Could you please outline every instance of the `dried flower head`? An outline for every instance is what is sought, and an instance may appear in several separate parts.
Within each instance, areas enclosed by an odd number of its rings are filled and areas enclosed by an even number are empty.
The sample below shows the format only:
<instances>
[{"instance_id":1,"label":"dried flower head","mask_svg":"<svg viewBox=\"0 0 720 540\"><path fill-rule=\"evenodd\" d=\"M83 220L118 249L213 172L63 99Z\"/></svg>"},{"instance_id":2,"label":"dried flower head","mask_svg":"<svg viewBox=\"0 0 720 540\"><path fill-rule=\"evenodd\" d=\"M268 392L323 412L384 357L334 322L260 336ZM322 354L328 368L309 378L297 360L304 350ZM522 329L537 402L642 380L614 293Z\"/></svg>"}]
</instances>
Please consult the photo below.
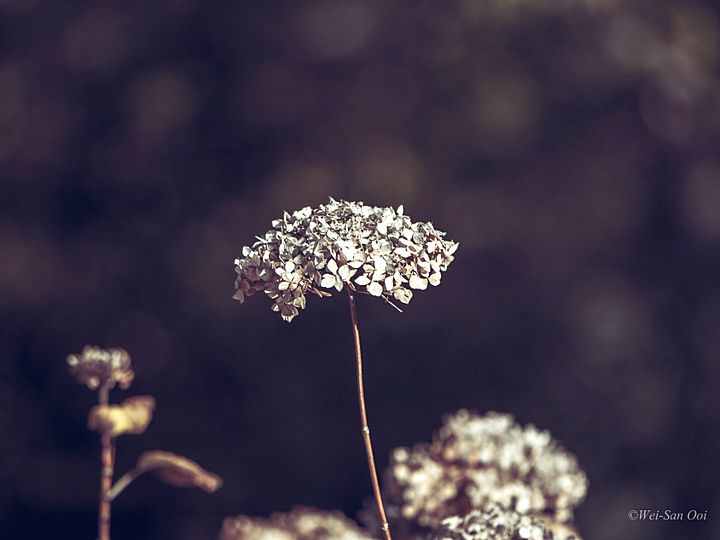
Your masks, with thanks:
<instances>
[{"instance_id":1,"label":"dried flower head","mask_svg":"<svg viewBox=\"0 0 720 540\"><path fill-rule=\"evenodd\" d=\"M471 511L495 505L524 514L545 514L560 522L568 522L572 517L572 509L584 499L587 488L587 477L579 468L575 457L564 450L547 431L540 431L531 425L520 427L510 415L492 413L482 416L463 410L447 418L431 444L419 444L412 448L395 449L385 476L385 490L388 503L388 512L398 524L398 528L425 530L436 527L444 518L455 515L465 515Z\"/></svg>"},{"instance_id":2,"label":"dried flower head","mask_svg":"<svg viewBox=\"0 0 720 540\"><path fill-rule=\"evenodd\" d=\"M497 506L491 506L483 510L475 510L463 517L455 516L444 519L438 528L429 536L429 540L580 540L579 536L556 533L546 527L542 520Z\"/></svg>"},{"instance_id":3,"label":"dried flower head","mask_svg":"<svg viewBox=\"0 0 720 540\"><path fill-rule=\"evenodd\" d=\"M435 229L431 223L413 222L403 212L402 205L398 209L367 206L360 202L337 201L331 198L329 202L316 208L306 207L292 213L285 212L282 218L272 221L272 229L251 246L242 247L242 257L235 259L236 278L234 298L243 303L245 297L263 290L273 301L272 309L280 313L284 320L291 321L306 304L306 292L321 296L331 296L326 290L341 290L346 286L389 301L393 299L405 304L410 302L414 290L422 290L440 284L441 274L452 261L458 244L444 239L445 233Z\"/></svg>"},{"instance_id":4,"label":"dried flower head","mask_svg":"<svg viewBox=\"0 0 720 540\"><path fill-rule=\"evenodd\" d=\"M305 507L297 507L288 513L275 513L269 519L255 518L240 516L225 519L220 535L218 540L373 540L370 536L340 512L328 512Z\"/></svg>"},{"instance_id":5,"label":"dried flower head","mask_svg":"<svg viewBox=\"0 0 720 540\"><path fill-rule=\"evenodd\" d=\"M100 387L114 388L117 383L123 389L127 389L132 383L134 376L129 355L124 349L104 349L87 345L79 355L69 355L67 359L72 374L80 383L85 384L92 389Z\"/></svg>"}]
</instances>

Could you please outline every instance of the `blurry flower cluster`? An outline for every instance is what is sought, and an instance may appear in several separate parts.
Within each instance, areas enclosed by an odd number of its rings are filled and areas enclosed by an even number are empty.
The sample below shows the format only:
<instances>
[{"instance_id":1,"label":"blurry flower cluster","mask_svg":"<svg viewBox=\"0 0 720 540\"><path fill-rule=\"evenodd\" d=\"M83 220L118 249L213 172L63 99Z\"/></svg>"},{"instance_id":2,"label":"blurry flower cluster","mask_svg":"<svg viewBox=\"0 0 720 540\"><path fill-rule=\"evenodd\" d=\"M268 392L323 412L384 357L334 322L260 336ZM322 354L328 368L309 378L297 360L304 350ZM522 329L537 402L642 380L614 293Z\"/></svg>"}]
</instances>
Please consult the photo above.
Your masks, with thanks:
<instances>
[{"instance_id":1,"label":"blurry flower cluster","mask_svg":"<svg viewBox=\"0 0 720 540\"><path fill-rule=\"evenodd\" d=\"M306 207L292 213L285 212L282 218L272 221L272 229L251 246L242 247L242 257L235 259L236 276L234 297L241 302L248 296L263 290L273 301L272 310L279 312L284 320L291 321L306 304L306 293L329 296L323 289L341 290L346 286L389 301L393 299L405 304L410 303L414 290L422 290L440 284L441 274L452 261L458 244L444 239L445 233L437 230L429 222L414 222L399 209L368 206L360 202L337 201L331 198L329 202L316 208Z\"/></svg>"},{"instance_id":2,"label":"blurry flower cluster","mask_svg":"<svg viewBox=\"0 0 720 540\"><path fill-rule=\"evenodd\" d=\"M438 528L429 536L429 540L579 540L577 536L572 534L555 533L547 527L541 519L502 508L494 505L482 510L475 510L463 517L455 516L444 519Z\"/></svg>"},{"instance_id":3,"label":"blurry flower cluster","mask_svg":"<svg viewBox=\"0 0 720 540\"><path fill-rule=\"evenodd\" d=\"M255 518L244 516L233 517L225 519L219 540L373 540L371 536L364 532L353 522L339 512L327 512L305 507L297 507L288 513L275 513L269 519Z\"/></svg>"},{"instance_id":4,"label":"blurry flower cluster","mask_svg":"<svg viewBox=\"0 0 720 540\"><path fill-rule=\"evenodd\" d=\"M587 489L587 477L579 468L575 457L563 450L547 431L540 431L531 425L524 427L517 425L511 415L492 413L482 416L462 410L446 418L445 422L430 444L419 444L413 447L395 449L386 473L384 490L392 526L408 531L409 536L433 529L449 516L463 516L474 510L497 506L523 514L543 515L560 523L571 521L573 508L583 500Z\"/></svg>"},{"instance_id":5,"label":"blurry flower cluster","mask_svg":"<svg viewBox=\"0 0 720 540\"><path fill-rule=\"evenodd\" d=\"M131 360L129 354L124 349L105 349L87 345L80 354L69 355L67 359L71 373L80 383L85 384L92 389L96 389L100 387L114 388L117 383L122 389L128 389L134 378L134 373L131 366Z\"/></svg>"},{"instance_id":6,"label":"blurry flower cluster","mask_svg":"<svg viewBox=\"0 0 720 540\"><path fill-rule=\"evenodd\" d=\"M521 428L510 415L492 412L481 416L464 409L446 417L443 425L431 442L395 450L385 474L384 498L394 540L582 540L572 525L573 508L584 499L588 483L574 456L563 450L547 431L541 431L530 425ZM288 514L279 513L265 519L242 516L226 518L218 540L365 540L381 535L375 509L360 514L368 529L364 531L341 514L298 507Z\"/></svg>"}]
</instances>

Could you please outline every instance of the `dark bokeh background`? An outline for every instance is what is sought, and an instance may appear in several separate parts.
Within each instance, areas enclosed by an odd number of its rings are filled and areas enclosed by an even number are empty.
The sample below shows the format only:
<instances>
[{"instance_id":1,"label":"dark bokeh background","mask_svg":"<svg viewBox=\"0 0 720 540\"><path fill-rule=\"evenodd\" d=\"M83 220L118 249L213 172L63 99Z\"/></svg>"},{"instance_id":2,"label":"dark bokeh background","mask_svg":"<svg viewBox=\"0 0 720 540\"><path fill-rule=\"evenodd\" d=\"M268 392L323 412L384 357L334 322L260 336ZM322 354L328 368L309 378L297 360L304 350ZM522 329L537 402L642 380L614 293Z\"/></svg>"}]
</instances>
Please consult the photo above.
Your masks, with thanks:
<instances>
[{"instance_id":1,"label":"dark bokeh background","mask_svg":"<svg viewBox=\"0 0 720 540\"><path fill-rule=\"evenodd\" d=\"M127 470L144 448L181 452L224 476L226 486L215 495L173 488L144 477L113 506L115 538L213 539L225 514L265 514L301 503L355 513L370 490L357 422L351 335L345 298L315 299L292 325L281 321L261 296L242 305L232 301L233 258L283 210L324 202L329 195L380 205L403 203L412 218L432 221L462 245L441 286L416 296L404 315L363 296L359 308L366 353L367 391L377 455L384 466L391 448L428 439L444 414L460 407L506 411L551 431L578 455L592 482L588 498L576 515L585 539L671 540L720 538L720 501L718 464L720 409L720 90L718 85L719 19L710 4L698 1L525 0L238 2L187 0L139 3L74 1L4 0L0 3L0 532L1 538L94 538L99 459L97 437L85 429L86 413L96 397L68 377L64 357L88 344L125 347L133 357L138 379L129 392L114 391L112 399L148 392L159 400L155 419L147 434L118 441L118 469ZM626 512L635 508L709 511L707 522L656 523L627 521Z\"/></svg>"}]
</instances>

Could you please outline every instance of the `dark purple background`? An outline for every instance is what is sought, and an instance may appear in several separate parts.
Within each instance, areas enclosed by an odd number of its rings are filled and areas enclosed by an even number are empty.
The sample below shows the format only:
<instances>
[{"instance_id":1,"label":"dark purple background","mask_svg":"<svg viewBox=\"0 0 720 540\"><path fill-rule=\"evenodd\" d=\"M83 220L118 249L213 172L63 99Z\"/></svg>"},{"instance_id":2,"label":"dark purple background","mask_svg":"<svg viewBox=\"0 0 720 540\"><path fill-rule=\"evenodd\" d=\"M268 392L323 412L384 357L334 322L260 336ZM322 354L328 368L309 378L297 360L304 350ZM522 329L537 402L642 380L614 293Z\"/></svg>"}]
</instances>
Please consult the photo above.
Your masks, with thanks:
<instances>
[{"instance_id":1,"label":"dark purple background","mask_svg":"<svg viewBox=\"0 0 720 540\"><path fill-rule=\"evenodd\" d=\"M324 202L329 195L380 205L402 204L413 219L430 220L462 245L441 286L417 295L403 315L368 297L360 298L359 313L365 348L369 415L381 467L393 447L428 439L444 414L461 407L512 412L521 421L549 429L575 453L591 478L589 497L576 516L585 539L676 540L720 537L718 450L720 355L720 93L718 82L720 23L705 2L581 0L222 2L187 0L145 3L9 0L0 2L0 532L2 538L94 538L99 461L98 440L84 425L95 396L68 376L64 358L87 344L125 347L133 357L138 379L129 392L113 391L112 399L149 392L159 403L148 433L119 439L118 468L126 471L143 450L159 448L183 453L226 478L217 494L175 489L144 477L114 504L114 538L213 539L225 514L265 514L303 504L355 513L370 491L358 425L349 316L345 298L315 299L292 325L281 321L261 296L241 305L233 301L233 257L283 211ZM709 511L705 523L629 522L625 513L635 508Z\"/></svg>"}]
</instances>

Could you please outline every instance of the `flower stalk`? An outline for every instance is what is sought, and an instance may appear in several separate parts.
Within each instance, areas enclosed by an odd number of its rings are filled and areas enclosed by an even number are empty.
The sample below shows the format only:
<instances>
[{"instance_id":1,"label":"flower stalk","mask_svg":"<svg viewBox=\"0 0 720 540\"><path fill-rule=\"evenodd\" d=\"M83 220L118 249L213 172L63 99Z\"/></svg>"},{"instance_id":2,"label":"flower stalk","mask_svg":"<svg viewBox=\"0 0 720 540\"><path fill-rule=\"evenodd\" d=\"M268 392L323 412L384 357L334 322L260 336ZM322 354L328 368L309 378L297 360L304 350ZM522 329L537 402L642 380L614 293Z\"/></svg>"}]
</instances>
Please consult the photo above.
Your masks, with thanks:
<instances>
[{"instance_id":1,"label":"flower stalk","mask_svg":"<svg viewBox=\"0 0 720 540\"><path fill-rule=\"evenodd\" d=\"M387 518L385 512L375 462L367 416L364 394L362 355L356 307L353 290L349 287L347 288L353 332L356 360L358 396L362 431L365 449L374 496L381 523L381 527L384 533L386 540L391 540L391 535Z\"/></svg>"},{"instance_id":2,"label":"flower stalk","mask_svg":"<svg viewBox=\"0 0 720 540\"><path fill-rule=\"evenodd\" d=\"M396 307L394 301L407 305L417 291L440 285L442 274L453 260L458 243L445 239L445 233L437 229L429 222L414 222L405 214L402 204L396 208L371 206L361 203L330 198L329 202L315 208L305 207L272 221L272 228L250 246L243 246L239 257L234 262L236 274L234 298L242 303L249 297L263 291L272 301L271 310L279 313L283 320L290 322L306 307L308 294L324 297L332 296L330 291L347 289L352 321L357 370L357 383L363 439L375 498L385 540L392 540L383 503L374 459L364 395L361 348L354 293L360 293L377 297Z\"/></svg>"},{"instance_id":3,"label":"flower stalk","mask_svg":"<svg viewBox=\"0 0 720 540\"><path fill-rule=\"evenodd\" d=\"M112 487L112 483L114 471L114 455L113 440L109 432L103 432L101 435L101 476L99 502L98 529L98 536L99 540L110 540L111 504L109 493ZM99 406L108 406L109 398L109 384L103 384L99 389Z\"/></svg>"},{"instance_id":4,"label":"flower stalk","mask_svg":"<svg viewBox=\"0 0 720 540\"><path fill-rule=\"evenodd\" d=\"M124 389L128 389L134 378L129 354L123 349L104 349L87 345L80 354L70 354L67 359L72 375L82 384L98 392L98 404L91 409L88 418L88 429L99 432L101 443L101 463L98 520L98 540L111 540L111 503L139 475L151 469L165 482L179 487L195 486L212 493L222 485L222 478L203 469L196 463L182 456L162 451L145 452L140 458L136 467L124 476L113 486L115 459L115 437L127 434L143 434L152 420L155 404L154 398L148 395L131 397L118 404L109 404L109 392L117 385Z\"/></svg>"}]
</instances>

